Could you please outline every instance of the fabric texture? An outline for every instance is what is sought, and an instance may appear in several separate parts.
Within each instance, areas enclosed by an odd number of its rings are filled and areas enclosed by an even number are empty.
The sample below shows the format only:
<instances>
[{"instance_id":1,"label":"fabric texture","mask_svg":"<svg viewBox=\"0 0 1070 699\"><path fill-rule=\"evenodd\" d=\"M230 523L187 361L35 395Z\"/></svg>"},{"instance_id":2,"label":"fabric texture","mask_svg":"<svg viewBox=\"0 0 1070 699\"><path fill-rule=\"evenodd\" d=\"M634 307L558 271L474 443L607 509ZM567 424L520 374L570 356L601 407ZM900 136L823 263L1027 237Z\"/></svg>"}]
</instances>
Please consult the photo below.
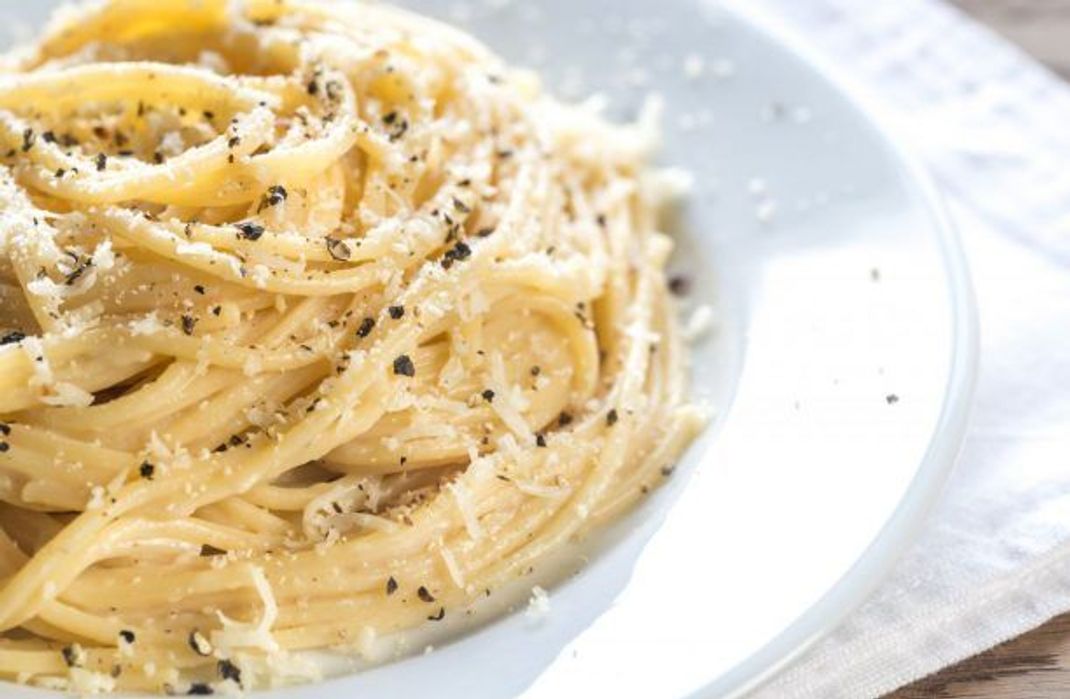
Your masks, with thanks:
<instances>
[{"instance_id":1,"label":"fabric texture","mask_svg":"<svg viewBox=\"0 0 1070 699\"><path fill-rule=\"evenodd\" d=\"M982 365L971 427L959 462L944 497L920 538L874 595L843 624L752 695L763 699L842 698L857 699L879 696L1025 632L1070 609L1070 353L1070 128L1070 87L1016 48L938 0L747 0L868 89L933 172L947 195L968 255L979 306L982 340Z\"/></svg>"}]
</instances>

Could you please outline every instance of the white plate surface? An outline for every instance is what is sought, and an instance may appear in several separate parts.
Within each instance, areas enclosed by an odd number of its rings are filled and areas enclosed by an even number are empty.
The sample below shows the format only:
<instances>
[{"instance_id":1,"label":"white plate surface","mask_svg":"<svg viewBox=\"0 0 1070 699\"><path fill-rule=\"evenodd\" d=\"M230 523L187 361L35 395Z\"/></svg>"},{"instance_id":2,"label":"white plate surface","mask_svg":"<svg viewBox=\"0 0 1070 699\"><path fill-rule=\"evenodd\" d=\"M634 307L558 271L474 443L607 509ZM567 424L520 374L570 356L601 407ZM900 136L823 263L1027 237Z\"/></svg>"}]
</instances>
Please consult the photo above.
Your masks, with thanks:
<instances>
[{"instance_id":1,"label":"white plate surface","mask_svg":"<svg viewBox=\"0 0 1070 699\"><path fill-rule=\"evenodd\" d=\"M967 275L957 242L930 184L845 91L751 18L700 0L546 0L540 2L408 0L405 5L464 24L514 62L540 68L550 89L571 97L602 91L616 117L633 117L646 94L657 90L667 101L665 161L696 174L696 191L681 213L681 250L674 267L696 279L692 302L718 306L719 331L694 349L694 393L718 408L717 421L688 453L676 477L590 547L590 561L578 575L555 580L548 571L531 578L551 581L552 614L536 626L517 613L439 645L438 651L319 685L273 692L277 699L421 696L457 697L726 696L746 690L826 631L862 600L905 547L945 479L962 436L976 363L975 322ZM36 25L54 2L0 4L7 18ZM42 692L4 688L3 696L40 697Z\"/></svg>"}]
</instances>

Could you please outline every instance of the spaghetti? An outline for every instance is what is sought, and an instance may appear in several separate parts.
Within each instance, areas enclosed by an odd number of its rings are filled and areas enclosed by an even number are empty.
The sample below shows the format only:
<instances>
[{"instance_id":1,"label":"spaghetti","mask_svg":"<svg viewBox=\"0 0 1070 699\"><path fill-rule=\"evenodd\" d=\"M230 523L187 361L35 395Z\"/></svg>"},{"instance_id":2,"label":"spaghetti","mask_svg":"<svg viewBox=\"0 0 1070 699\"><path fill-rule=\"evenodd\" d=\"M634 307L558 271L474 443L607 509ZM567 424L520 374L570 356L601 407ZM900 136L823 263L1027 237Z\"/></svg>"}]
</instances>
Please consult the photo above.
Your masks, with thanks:
<instances>
[{"instance_id":1,"label":"spaghetti","mask_svg":"<svg viewBox=\"0 0 1070 699\"><path fill-rule=\"evenodd\" d=\"M109 0L66 11L35 45L5 58L0 83L0 677L83 691L140 690L198 694L308 679L294 651L341 647L365 651L379 639L456 614L515 579L558 546L619 512L662 480L703 421L683 393L683 357L662 270L672 244L656 228L663 195L646 163L651 139L643 128L610 126L592 111L544 98L531 75L509 69L468 36L437 23L388 7L284 0Z\"/></svg>"}]
</instances>

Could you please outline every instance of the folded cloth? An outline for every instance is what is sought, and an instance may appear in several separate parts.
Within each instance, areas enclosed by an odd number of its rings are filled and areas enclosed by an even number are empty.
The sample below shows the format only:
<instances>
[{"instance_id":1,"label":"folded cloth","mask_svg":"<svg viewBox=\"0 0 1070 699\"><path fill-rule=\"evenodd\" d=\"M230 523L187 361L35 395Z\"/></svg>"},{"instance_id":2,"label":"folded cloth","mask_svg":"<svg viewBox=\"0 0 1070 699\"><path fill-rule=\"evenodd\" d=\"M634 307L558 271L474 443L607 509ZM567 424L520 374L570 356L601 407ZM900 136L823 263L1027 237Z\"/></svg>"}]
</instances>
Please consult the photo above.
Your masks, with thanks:
<instances>
[{"instance_id":1,"label":"folded cloth","mask_svg":"<svg viewBox=\"0 0 1070 699\"><path fill-rule=\"evenodd\" d=\"M935 0L739 0L738 4L793 33L867 89L908 142L926 161L947 193L968 254L979 304L982 332L982 366L972 423L959 464L943 500L918 541L873 596L839 627L752 694L763 699L877 697L1035 627L1070 608L1070 360L1070 128L1070 88L1040 65L952 8Z\"/></svg>"}]
</instances>

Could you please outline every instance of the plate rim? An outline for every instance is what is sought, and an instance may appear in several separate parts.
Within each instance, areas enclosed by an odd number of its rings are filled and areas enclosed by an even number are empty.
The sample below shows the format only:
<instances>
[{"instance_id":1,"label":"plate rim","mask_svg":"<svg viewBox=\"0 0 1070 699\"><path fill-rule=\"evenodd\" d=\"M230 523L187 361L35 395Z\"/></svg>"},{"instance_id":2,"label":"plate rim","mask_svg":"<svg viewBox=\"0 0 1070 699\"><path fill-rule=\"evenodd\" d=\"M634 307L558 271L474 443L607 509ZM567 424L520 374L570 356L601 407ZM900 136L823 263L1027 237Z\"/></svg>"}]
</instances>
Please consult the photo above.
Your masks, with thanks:
<instances>
[{"instance_id":1,"label":"plate rim","mask_svg":"<svg viewBox=\"0 0 1070 699\"><path fill-rule=\"evenodd\" d=\"M879 107L876 94L826 58L769 11L742 0L700 0L704 4L733 17L824 81L870 128L876 141L885 148L890 163L902 172L907 191L914 188L933 227L948 290L951 313L950 359L943 403L924 454L910 482L888 519L857 559L819 599L763 646L694 693L700 695L736 699L763 686L835 628L867 599L916 540L931 512L942 496L965 441L976 388L980 359L979 315L966 252L943 193L928 168Z\"/></svg>"}]
</instances>

